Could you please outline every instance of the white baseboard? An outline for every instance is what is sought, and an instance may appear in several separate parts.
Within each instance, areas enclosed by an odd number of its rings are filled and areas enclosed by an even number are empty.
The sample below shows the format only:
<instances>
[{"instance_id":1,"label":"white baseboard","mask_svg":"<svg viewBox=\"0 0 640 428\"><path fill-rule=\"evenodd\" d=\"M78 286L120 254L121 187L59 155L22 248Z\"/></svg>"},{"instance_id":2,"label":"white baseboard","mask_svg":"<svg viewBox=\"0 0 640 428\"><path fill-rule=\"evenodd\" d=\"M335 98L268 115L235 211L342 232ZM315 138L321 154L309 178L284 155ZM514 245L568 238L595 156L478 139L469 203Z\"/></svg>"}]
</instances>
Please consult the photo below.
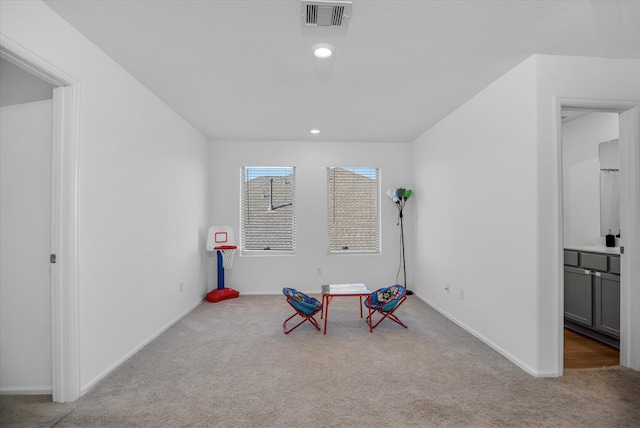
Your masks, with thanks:
<instances>
[{"instance_id":1,"label":"white baseboard","mask_svg":"<svg viewBox=\"0 0 640 428\"><path fill-rule=\"evenodd\" d=\"M510 353L476 331L439 307L422 297L418 294L414 293L414 295L437 311L451 321L486 344L509 360L517 366L532 376L537 377L557 377L559 374L538 372L528 365Z\"/></svg>"},{"instance_id":2,"label":"white baseboard","mask_svg":"<svg viewBox=\"0 0 640 428\"><path fill-rule=\"evenodd\" d=\"M81 389L81 396L88 392L110 373L121 365L164 332L202 303L202 300L198 300L192 305L157 331L131 350L101 373L85 384Z\"/></svg>"},{"instance_id":3,"label":"white baseboard","mask_svg":"<svg viewBox=\"0 0 640 428\"><path fill-rule=\"evenodd\" d=\"M266 296L283 295L284 299L284 296L281 290L278 291L274 292L267 292L263 291L255 292L240 292L240 296L245 295L255 295ZM308 292L303 290L299 290L297 291L301 291L306 294L320 294L320 291L317 290Z\"/></svg>"},{"instance_id":4,"label":"white baseboard","mask_svg":"<svg viewBox=\"0 0 640 428\"><path fill-rule=\"evenodd\" d=\"M21 387L14 387L16 388L8 387L4 387L0 388L0 395L52 395L52 385L47 386Z\"/></svg>"}]
</instances>

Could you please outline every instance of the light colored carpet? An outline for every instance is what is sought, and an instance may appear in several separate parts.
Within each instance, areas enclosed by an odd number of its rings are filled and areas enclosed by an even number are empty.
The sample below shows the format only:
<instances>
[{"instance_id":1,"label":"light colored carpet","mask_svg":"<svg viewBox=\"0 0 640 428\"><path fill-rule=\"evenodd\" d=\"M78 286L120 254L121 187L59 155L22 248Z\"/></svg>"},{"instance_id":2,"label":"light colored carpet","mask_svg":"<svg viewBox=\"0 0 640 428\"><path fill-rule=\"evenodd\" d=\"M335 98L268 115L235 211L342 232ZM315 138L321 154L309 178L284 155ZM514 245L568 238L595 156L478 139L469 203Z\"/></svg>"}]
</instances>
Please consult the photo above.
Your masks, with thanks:
<instances>
[{"instance_id":1,"label":"light colored carpet","mask_svg":"<svg viewBox=\"0 0 640 428\"><path fill-rule=\"evenodd\" d=\"M55 404L42 397L0 396L0 427L366 427L640 427L640 373L621 367L592 370L568 370L562 378L535 379L445 318L415 296L410 296L397 314L409 326L408 330L386 320L371 334L359 315L357 298L339 298L332 301L327 336L306 323L288 335L282 334L282 321L293 312L281 296L244 296L212 304L206 301L102 381L97 387L73 403Z\"/></svg>"}]
</instances>

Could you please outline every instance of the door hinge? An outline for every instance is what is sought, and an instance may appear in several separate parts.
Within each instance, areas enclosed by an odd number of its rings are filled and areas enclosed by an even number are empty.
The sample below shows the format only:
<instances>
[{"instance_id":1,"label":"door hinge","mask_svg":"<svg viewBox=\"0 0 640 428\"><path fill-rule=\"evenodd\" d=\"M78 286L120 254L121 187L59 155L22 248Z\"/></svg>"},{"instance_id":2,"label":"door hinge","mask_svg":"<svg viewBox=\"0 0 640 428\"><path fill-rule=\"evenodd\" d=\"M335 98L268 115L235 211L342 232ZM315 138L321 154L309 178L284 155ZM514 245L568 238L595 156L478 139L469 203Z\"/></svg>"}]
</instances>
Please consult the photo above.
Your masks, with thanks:
<instances>
[{"instance_id":1,"label":"door hinge","mask_svg":"<svg viewBox=\"0 0 640 428\"><path fill-rule=\"evenodd\" d=\"M56 263L56 254L51 254L50 257L50 263Z\"/></svg>"},{"instance_id":2,"label":"door hinge","mask_svg":"<svg viewBox=\"0 0 640 428\"><path fill-rule=\"evenodd\" d=\"M620 254L624 254L624 246L621 246L620 249Z\"/></svg>"}]
</instances>

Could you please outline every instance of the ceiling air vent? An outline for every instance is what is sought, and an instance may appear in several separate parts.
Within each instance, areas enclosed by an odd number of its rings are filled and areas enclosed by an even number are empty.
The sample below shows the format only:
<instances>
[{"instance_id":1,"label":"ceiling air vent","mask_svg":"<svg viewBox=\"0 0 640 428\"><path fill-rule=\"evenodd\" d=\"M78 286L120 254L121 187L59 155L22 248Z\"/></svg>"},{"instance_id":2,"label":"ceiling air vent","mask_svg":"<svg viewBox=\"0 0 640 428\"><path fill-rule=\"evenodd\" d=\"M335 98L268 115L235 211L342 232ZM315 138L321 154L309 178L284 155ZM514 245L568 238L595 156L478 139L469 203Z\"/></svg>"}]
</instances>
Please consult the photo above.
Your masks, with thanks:
<instances>
[{"instance_id":1,"label":"ceiling air vent","mask_svg":"<svg viewBox=\"0 0 640 428\"><path fill-rule=\"evenodd\" d=\"M301 1L302 7L303 24L306 26L325 27L340 27L345 26L351 13L352 2L343 1L305 1Z\"/></svg>"}]
</instances>

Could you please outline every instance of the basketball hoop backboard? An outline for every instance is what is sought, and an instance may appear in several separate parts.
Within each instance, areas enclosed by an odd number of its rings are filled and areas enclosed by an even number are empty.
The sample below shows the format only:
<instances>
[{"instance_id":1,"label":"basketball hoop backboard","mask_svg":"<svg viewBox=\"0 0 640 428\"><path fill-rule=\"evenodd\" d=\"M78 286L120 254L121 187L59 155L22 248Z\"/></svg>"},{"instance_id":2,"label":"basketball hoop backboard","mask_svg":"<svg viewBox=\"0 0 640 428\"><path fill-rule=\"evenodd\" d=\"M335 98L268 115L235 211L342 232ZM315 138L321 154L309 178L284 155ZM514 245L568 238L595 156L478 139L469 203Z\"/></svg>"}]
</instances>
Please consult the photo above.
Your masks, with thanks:
<instances>
[{"instance_id":1,"label":"basketball hoop backboard","mask_svg":"<svg viewBox=\"0 0 640 428\"><path fill-rule=\"evenodd\" d=\"M206 247L207 251L214 251L214 247L225 246L235 246L235 240L233 230L231 226L213 226L209 228L207 239Z\"/></svg>"}]
</instances>

